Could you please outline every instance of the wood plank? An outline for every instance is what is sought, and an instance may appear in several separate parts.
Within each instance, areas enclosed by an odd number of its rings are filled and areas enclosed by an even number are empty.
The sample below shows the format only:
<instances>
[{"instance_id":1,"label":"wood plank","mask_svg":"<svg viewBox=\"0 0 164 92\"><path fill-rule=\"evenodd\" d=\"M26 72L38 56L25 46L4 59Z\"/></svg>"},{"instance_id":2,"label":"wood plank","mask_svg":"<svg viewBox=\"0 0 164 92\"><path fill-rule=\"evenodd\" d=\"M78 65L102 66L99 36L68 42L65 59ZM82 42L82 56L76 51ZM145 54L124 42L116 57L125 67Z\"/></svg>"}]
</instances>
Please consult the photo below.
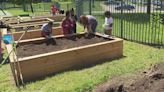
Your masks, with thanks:
<instances>
[{"instance_id":1,"label":"wood plank","mask_svg":"<svg viewBox=\"0 0 164 92\"><path fill-rule=\"evenodd\" d=\"M39 59L31 59L30 61L28 60L24 62L21 62L23 69L22 73L28 76L29 77L34 78L34 76L39 76L49 74L56 72L61 72L59 71L65 70L77 65L78 66L80 64L85 64L83 65L90 63L90 64L105 59L113 58L122 56L122 46L118 44L114 45L108 44L112 46L110 47L114 47L116 48L111 48L109 47L109 50L105 49L104 51L103 47L108 48L108 46L104 45L99 47L85 49L82 51L83 50L76 51L72 51L59 54L47 56L38 58ZM99 49L100 52L95 52L94 53L95 49ZM82 54L77 54L79 53L84 53ZM121 47L116 47L117 46L121 46ZM26 65L29 65L27 68ZM39 72L42 72L40 75ZM89 50L91 51L88 51ZM103 51L100 51L101 50ZM94 58L95 57L97 58ZM25 79L26 81L26 78Z\"/></svg>"},{"instance_id":2,"label":"wood plank","mask_svg":"<svg viewBox=\"0 0 164 92\"><path fill-rule=\"evenodd\" d=\"M123 54L123 40L118 38L112 38L115 39L110 41L104 42L102 42L94 44L83 46L68 49L52 52L46 53L38 55L23 58L19 58L19 61L22 72L23 77L25 82L26 82L37 79L43 77L47 76L47 75L56 73L60 72L73 68L90 64L96 63L100 63L105 60L121 57ZM25 40L21 41L20 45L21 44L28 43L39 41L41 41L45 38L37 38L35 39ZM67 37L63 35L58 35L60 36L53 36L56 37ZM76 34L78 35L82 35L85 33L79 33L81 34ZM75 35L74 33L73 35ZM11 63L13 63L12 61Z\"/></svg>"},{"instance_id":3,"label":"wood plank","mask_svg":"<svg viewBox=\"0 0 164 92\"><path fill-rule=\"evenodd\" d=\"M33 31L29 31L23 36L22 40L29 39L39 38L42 37L41 34L41 30L40 29L38 30ZM62 28L60 27L54 27L52 31L52 34L53 36L58 35L62 35L63 33L62 32ZM17 41L21 36L24 32L16 32L18 33L14 33L12 34L15 41Z\"/></svg>"}]
</instances>

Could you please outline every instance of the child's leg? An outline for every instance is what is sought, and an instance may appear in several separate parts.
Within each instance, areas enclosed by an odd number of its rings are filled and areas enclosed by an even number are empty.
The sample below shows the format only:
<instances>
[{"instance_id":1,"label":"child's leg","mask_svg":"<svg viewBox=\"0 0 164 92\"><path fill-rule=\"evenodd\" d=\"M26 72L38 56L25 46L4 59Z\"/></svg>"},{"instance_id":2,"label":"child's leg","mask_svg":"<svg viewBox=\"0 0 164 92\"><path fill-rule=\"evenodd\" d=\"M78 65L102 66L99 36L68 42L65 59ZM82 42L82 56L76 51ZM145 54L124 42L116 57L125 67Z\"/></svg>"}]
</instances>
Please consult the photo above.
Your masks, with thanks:
<instances>
[{"instance_id":1,"label":"child's leg","mask_svg":"<svg viewBox=\"0 0 164 92\"><path fill-rule=\"evenodd\" d=\"M91 26L91 28L92 32L96 32L97 22L94 22Z\"/></svg>"},{"instance_id":2,"label":"child's leg","mask_svg":"<svg viewBox=\"0 0 164 92\"><path fill-rule=\"evenodd\" d=\"M104 32L104 34L108 35L112 35L112 29L106 29L105 27Z\"/></svg>"}]
</instances>

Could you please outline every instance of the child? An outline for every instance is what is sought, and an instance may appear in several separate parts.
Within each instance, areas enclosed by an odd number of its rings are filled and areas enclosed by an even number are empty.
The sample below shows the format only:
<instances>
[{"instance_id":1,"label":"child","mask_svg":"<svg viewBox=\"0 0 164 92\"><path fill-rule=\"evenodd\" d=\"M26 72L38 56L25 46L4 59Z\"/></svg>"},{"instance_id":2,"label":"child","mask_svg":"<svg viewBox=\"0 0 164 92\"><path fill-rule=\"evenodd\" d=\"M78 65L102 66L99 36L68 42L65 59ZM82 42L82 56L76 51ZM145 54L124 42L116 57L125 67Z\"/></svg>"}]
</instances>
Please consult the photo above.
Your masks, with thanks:
<instances>
[{"instance_id":1,"label":"child","mask_svg":"<svg viewBox=\"0 0 164 92\"><path fill-rule=\"evenodd\" d=\"M113 21L113 17L112 19L110 11L106 11L105 14L105 23L103 25L104 29L104 33L107 35L112 35L112 31Z\"/></svg>"},{"instance_id":2,"label":"child","mask_svg":"<svg viewBox=\"0 0 164 92\"><path fill-rule=\"evenodd\" d=\"M70 11L70 17L73 24L73 29L72 29L75 34L76 32L76 25L77 17L74 13L74 11L73 7Z\"/></svg>"},{"instance_id":3,"label":"child","mask_svg":"<svg viewBox=\"0 0 164 92\"><path fill-rule=\"evenodd\" d=\"M83 15L81 16L80 17L80 22L84 27L84 31L87 27L87 32L90 33L95 33L96 32L96 28L98 24L98 23L95 17L91 15Z\"/></svg>"},{"instance_id":4,"label":"child","mask_svg":"<svg viewBox=\"0 0 164 92\"><path fill-rule=\"evenodd\" d=\"M66 17L63 19L61 24L63 32L64 35L68 34L72 34L73 32L72 31L73 27L73 23L70 18L70 12L68 11L66 11Z\"/></svg>"},{"instance_id":5,"label":"child","mask_svg":"<svg viewBox=\"0 0 164 92\"><path fill-rule=\"evenodd\" d=\"M51 38L52 34L52 32L53 22L50 22L43 24L41 28L41 35L46 38L49 39Z\"/></svg>"},{"instance_id":6,"label":"child","mask_svg":"<svg viewBox=\"0 0 164 92\"><path fill-rule=\"evenodd\" d=\"M51 8L51 12L53 16L55 16L57 11L57 10L56 6L52 5Z\"/></svg>"}]
</instances>

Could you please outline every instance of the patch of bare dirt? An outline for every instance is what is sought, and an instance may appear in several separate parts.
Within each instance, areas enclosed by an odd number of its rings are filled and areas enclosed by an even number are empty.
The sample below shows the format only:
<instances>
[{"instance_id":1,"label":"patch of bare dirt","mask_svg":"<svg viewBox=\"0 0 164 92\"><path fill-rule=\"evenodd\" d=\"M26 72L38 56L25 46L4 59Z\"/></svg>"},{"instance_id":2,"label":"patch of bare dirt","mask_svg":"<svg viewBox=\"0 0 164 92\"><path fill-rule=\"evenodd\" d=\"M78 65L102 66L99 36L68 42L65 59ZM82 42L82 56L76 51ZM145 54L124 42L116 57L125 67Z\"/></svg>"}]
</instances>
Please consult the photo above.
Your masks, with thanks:
<instances>
[{"instance_id":1,"label":"patch of bare dirt","mask_svg":"<svg viewBox=\"0 0 164 92\"><path fill-rule=\"evenodd\" d=\"M127 78L127 76L114 78L111 80L105 83L99 85L95 88L93 92L164 92L164 63L160 63L155 65L147 71L145 71L141 73L136 74L132 76L128 76Z\"/></svg>"}]
</instances>

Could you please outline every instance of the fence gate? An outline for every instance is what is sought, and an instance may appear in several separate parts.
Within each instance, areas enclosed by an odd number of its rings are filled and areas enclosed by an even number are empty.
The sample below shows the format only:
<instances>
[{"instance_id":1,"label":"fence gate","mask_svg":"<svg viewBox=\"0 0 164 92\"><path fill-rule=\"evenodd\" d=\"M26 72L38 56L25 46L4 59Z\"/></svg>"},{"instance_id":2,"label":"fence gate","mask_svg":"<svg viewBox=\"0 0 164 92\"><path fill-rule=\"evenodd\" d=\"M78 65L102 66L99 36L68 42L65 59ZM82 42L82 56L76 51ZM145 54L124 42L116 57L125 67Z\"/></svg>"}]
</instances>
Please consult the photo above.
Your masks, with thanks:
<instances>
[{"instance_id":1,"label":"fence gate","mask_svg":"<svg viewBox=\"0 0 164 92\"><path fill-rule=\"evenodd\" d=\"M104 12L107 11L111 11L114 21L112 34L118 37L120 37L131 41L135 41L141 43L157 46L164 46L164 0L82 0L83 2L83 14L91 14L96 17L99 23L98 30L98 31L102 32L103 29L102 26L104 22Z\"/></svg>"}]
</instances>

